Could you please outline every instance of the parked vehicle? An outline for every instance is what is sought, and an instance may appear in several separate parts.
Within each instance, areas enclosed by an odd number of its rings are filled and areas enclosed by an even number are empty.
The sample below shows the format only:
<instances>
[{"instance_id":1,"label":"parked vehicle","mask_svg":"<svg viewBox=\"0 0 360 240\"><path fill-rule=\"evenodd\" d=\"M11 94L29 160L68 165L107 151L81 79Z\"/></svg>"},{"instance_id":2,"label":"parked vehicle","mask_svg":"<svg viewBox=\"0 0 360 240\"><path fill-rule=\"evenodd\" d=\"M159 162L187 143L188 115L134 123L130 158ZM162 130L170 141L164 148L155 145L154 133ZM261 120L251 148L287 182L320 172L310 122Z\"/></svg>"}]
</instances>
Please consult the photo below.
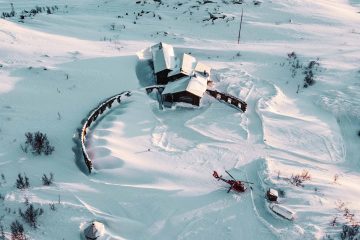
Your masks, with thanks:
<instances>
[{"instance_id":1,"label":"parked vehicle","mask_svg":"<svg viewBox=\"0 0 360 240\"><path fill-rule=\"evenodd\" d=\"M213 177L217 179L218 181L220 180L230 185L230 186L227 192L228 193L232 190L236 191L237 192L246 192L244 191L248 188L244 185L244 183L253 184L253 183L245 181L241 181L234 178L229 172L225 170L225 172L233 179L228 180L223 178L221 174L220 177L216 171L213 171Z\"/></svg>"}]
</instances>

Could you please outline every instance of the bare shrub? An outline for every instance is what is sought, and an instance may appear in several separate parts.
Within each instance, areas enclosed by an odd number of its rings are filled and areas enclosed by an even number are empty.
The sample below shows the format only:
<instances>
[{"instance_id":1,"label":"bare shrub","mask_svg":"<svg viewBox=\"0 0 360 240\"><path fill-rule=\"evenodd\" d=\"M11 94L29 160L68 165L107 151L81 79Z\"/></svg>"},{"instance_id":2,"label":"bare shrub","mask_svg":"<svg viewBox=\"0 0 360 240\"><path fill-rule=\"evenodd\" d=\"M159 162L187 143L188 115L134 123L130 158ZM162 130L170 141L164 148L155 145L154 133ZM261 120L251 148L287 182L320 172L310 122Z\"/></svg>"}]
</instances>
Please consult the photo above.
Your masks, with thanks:
<instances>
[{"instance_id":1,"label":"bare shrub","mask_svg":"<svg viewBox=\"0 0 360 240\"><path fill-rule=\"evenodd\" d=\"M304 181L307 180L311 180L311 176L308 170L303 170L303 171L300 176L301 176L301 177Z\"/></svg>"},{"instance_id":2,"label":"bare shrub","mask_svg":"<svg viewBox=\"0 0 360 240\"><path fill-rule=\"evenodd\" d=\"M6 179L4 174L2 172L1 175L1 179L3 183L6 183Z\"/></svg>"},{"instance_id":3,"label":"bare shrub","mask_svg":"<svg viewBox=\"0 0 360 240\"><path fill-rule=\"evenodd\" d=\"M286 194L285 190L282 189L278 189L279 198L280 196L282 198L286 196Z\"/></svg>"},{"instance_id":4,"label":"bare shrub","mask_svg":"<svg viewBox=\"0 0 360 240\"><path fill-rule=\"evenodd\" d=\"M55 211L56 211L56 208L55 203L49 203L49 206L50 210Z\"/></svg>"},{"instance_id":5,"label":"bare shrub","mask_svg":"<svg viewBox=\"0 0 360 240\"><path fill-rule=\"evenodd\" d=\"M337 217L334 217L331 222L330 225L334 227L337 223Z\"/></svg>"},{"instance_id":6,"label":"bare shrub","mask_svg":"<svg viewBox=\"0 0 360 240\"><path fill-rule=\"evenodd\" d=\"M115 23L111 23L113 24L110 24L110 30L114 31L115 29Z\"/></svg>"},{"instance_id":7,"label":"bare shrub","mask_svg":"<svg viewBox=\"0 0 360 240\"><path fill-rule=\"evenodd\" d=\"M290 183L294 185L300 187L298 186L304 187L303 182L306 181L311 180L311 176L308 170L302 170L304 171L300 174L292 175L289 181L290 181Z\"/></svg>"}]
</instances>

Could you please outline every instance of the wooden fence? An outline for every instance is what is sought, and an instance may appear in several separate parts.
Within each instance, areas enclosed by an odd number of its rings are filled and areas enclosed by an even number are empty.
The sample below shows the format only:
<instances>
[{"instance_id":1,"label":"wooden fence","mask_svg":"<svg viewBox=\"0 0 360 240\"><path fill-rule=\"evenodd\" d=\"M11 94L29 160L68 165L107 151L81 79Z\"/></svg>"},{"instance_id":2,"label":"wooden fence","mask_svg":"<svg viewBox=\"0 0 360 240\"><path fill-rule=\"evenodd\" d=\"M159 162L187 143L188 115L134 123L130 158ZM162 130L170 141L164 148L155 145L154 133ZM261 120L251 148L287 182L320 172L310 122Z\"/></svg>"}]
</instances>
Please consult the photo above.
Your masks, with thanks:
<instances>
[{"instance_id":1,"label":"wooden fence","mask_svg":"<svg viewBox=\"0 0 360 240\"><path fill-rule=\"evenodd\" d=\"M156 89L160 92L162 92L164 89L166 85L151 85L153 86L149 86L145 88L145 89L148 95L150 93L155 89Z\"/></svg>"},{"instance_id":2,"label":"wooden fence","mask_svg":"<svg viewBox=\"0 0 360 240\"><path fill-rule=\"evenodd\" d=\"M212 90L208 89L205 91L211 96L217 99L218 100L230 105L231 106L242 111L243 112L245 112L247 108L247 103L244 101L236 97L229 94L220 92L216 90ZM160 95L163 91L166 85L152 85L154 86L149 86L145 88L147 93L149 94L150 93L155 89L157 90ZM162 99L159 103L161 106L163 103Z\"/></svg>"},{"instance_id":3,"label":"wooden fence","mask_svg":"<svg viewBox=\"0 0 360 240\"><path fill-rule=\"evenodd\" d=\"M113 103L116 102L119 104L121 103L121 97L125 96L127 97L131 96L131 92L129 91L125 91L121 93L113 96L107 99L101 103L93 110L91 112L82 127L80 135L81 143L81 148L83 157L86 165L89 171L89 173L91 173L93 164L86 150L85 142L86 138L87 130L95 120L107 110L105 109L109 109L111 108Z\"/></svg>"},{"instance_id":4,"label":"wooden fence","mask_svg":"<svg viewBox=\"0 0 360 240\"><path fill-rule=\"evenodd\" d=\"M245 112L247 108L247 103L244 101L236 97L226 93L219 92L216 90L211 90L207 89L206 92L211 96L217 99L218 100L230 105L236 108L241 110L241 111Z\"/></svg>"}]
</instances>

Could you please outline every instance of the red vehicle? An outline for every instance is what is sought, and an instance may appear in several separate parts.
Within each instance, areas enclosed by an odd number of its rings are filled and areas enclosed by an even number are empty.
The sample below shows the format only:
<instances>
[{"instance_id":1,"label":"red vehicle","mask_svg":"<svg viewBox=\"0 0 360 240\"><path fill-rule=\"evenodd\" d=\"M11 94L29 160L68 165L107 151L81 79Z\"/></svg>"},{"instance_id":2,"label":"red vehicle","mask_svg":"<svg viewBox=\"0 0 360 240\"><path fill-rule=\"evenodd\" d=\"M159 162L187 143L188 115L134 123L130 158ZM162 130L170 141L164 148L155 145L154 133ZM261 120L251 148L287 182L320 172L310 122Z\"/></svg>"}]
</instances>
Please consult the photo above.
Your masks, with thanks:
<instances>
[{"instance_id":1,"label":"red vehicle","mask_svg":"<svg viewBox=\"0 0 360 240\"><path fill-rule=\"evenodd\" d=\"M224 182L228 183L230 186L227 192L228 194L232 189L238 192L243 192L248 188L243 184L245 183L249 183L253 184L250 182L240 181L235 179L229 172L225 170L225 172L233 179L228 180L223 178L220 174L220 177L216 171L213 172L214 179L215 177L217 180L221 180Z\"/></svg>"}]
</instances>

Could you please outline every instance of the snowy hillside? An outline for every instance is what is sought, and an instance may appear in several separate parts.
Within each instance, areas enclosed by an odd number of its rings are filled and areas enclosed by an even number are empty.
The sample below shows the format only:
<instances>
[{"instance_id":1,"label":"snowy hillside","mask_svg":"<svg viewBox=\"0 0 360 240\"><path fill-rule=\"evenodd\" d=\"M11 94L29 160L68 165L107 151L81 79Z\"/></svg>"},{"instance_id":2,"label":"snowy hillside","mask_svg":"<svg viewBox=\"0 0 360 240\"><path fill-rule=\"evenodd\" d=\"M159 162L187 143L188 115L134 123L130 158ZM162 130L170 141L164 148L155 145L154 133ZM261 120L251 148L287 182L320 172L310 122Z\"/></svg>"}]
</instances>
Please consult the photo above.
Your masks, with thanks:
<instances>
[{"instance_id":1,"label":"snowy hillside","mask_svg":"<svg viewBox=\"0 0 360 240\"><path fill-rule=\"evenodd\" d=\"M343 225L358 226L360 221L360 120L360 0L304 0L250 1L222 0L202 1L180 0L79 0L75 1L59 0L0 0L0 75L0 240L2 236L1 225L7 240L11 238L11 225L18 219L29 239L80 239L80 233L91 220L104 223L106 239L341 239ZM212 68L212 78L215 88L245 100L249 106L244 114L208 96L203 97L200 108L179 106L161 110L157 101L147 95L140 78L144 70L140 62L145 49L159 42L172 43L177 53L189 53ZM78 166L76 138L82 121L103 99L127 90L133 92L131 96L99 118L87 134L86 145L94 164L94 172L89 174ZM25 132L44 132L56 150L50 155L36 155L24 152ZM276 215L268 209L265 193L269 187L281 192L279 203L297 212L292 222ZM254 183L245 193L227 192L228 185L212 177L214 169L225 175L227 169L234 177ZM43 210L34 228L20 215L30 204ZM18 189L15 183L19 174L26 175L31 183L28 188ZM54 173L54 182L48 186L43 185L42 176ZM294 183L294 177L306 172L311 175L300 184ZM237 41L242 8L243 16L240 45Z\"/></svg>"}]
</instances>

